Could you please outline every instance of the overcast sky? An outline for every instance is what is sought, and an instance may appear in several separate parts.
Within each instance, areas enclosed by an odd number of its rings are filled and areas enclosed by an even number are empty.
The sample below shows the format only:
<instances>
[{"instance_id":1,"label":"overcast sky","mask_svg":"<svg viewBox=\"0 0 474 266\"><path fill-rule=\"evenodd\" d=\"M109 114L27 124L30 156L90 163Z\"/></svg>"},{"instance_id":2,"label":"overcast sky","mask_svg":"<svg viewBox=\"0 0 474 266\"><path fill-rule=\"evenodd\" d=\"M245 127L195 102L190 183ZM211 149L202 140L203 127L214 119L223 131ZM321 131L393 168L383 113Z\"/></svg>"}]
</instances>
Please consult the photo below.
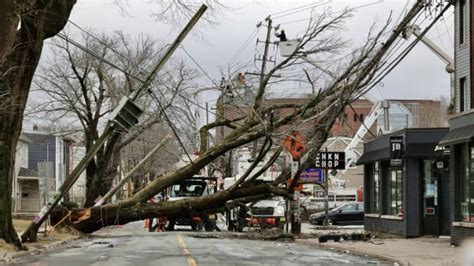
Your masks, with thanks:
<instances>
[{"instance_id":1,"label":"overcast sky","mask_svg":"<svg viewBox=\"0 0 474 266\"><path fill-rule=\"evenodd\" d=\"M395 0L347 0L343 1L275 0L249 0L237 1L222 1L230 9L219 11L214 18L218 25L210 27L200 21L193 31L200 33L189 36L182 44L208 74L216 81L221 80L221 69L226 69L229 64L240 62L252 62L255 56L261 55L262 45L255 45L258 37L261 41L265 36L265 30L262 26L257 34L252 35L247 46L242 46L256 28L257 23L272 13L274 25L280 24L286 31L289 39L294 38L304 30L311 15L311 8L296 12L280 12L314 3L328 3L318 6L316 12L328 7L335 11L348 7L357 8L352 18L347 22L344 36L355 48L362 43L374 21L382 23L392 14L393 21L397 22L401 14L411 7L413 1ZM121 30L132 36L143 33L148 34L165 43L171 43L183 25L168 25L156 20L152 15L153 10L157 10L157 5L148 0L128 0L127 13L117 7L114 0L78 0L70 19L81 26L105 33ZM374 99L391 98L439 99L441 95L449 98L450 88L449 76L445 71L445 64L421 43L415 48L396 69L383 80L383 86L378 86L372 90L371 94ZM451 8L427 35L448 54L453 55L453 11ZM310 92L309 86L289 84L283 87L273 89L280 95ZM191 67L196 67L180 48L174 56L187 61ZM422 14L418 21L425 25L433 19L428 15ZM212 86L211 81L203 76L199 81L199 86ZM241 71L256 72L256 67L251 63L248 68ZM73 33L80 33L76 28L69 26L67 30ZM246 48L238 53L241 48Z\"/></svg>"}]
</instances>

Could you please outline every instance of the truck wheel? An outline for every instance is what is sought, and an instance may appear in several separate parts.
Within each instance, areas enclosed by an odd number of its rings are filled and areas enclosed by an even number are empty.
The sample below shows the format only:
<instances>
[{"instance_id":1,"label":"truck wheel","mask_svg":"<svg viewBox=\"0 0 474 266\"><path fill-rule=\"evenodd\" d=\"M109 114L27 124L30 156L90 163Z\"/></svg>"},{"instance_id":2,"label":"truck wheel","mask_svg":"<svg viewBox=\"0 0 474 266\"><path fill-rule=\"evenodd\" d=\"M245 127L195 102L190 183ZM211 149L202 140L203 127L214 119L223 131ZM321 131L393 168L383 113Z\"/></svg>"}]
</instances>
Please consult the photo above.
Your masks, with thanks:
<instances>
[{"instance_id":1,"label":"truck wheel","mask_svg":"<svg viewBox=\"0 0 474 266\"><path fill-rule=\"evenodd\" d=\"M192 222L191 227L192 230L195 231L202 231L203 227L203 224L201 223Z\"/></svg>"},{"instance_id":2,"label":"truck wheel","mask_svg":"<svg viewBox=\"0 0 474 266\"><path fill-rule=\"evenodd\" d=\"M204 227L205 231L210 232L215 230L216 226L214 222L210 220L204 225Z\"/></svg>"},{"instance_id":3,"label":"truck wheel","mask_svg":"<svg viewBox=\"0 0 474 266\"><path fill-rule=\"evenodd\" d=\"M235 226L233 221L229 221L228 227L228 231L230 231L230 232L235 230Z\"/></svg>"},{"instance_id":4,"label":"truck wheel","mask_svg":"<svg viewBox=\"0 0 474 266\"><path fill-rule=\"evenodd\" d=\"M175 227L175 221L169 220L168 221L168 225L166 226L166 230L169 231L174 231Z\"/></svg>"}]
</instances>

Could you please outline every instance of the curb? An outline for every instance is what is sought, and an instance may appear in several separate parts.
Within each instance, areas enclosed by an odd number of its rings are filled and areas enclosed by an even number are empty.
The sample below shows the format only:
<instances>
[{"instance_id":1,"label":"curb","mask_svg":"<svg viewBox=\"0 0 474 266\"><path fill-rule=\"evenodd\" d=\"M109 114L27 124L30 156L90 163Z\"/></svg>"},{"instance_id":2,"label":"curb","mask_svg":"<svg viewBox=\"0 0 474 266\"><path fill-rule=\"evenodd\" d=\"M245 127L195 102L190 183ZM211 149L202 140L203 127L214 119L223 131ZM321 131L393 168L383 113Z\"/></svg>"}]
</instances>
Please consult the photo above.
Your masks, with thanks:
<instances>
[{"instance_id":1,"label":"curb","mask_svg":"<svg viewBox=\"0 0 474 266\"><path fill-rule=\"evenodd\" d=\"M15 252L6 252L2 259L0 257L0 261L7 262L7 263L12 261L12 260L30 256L37 256L42 254L53 250L60 247L61 246L82 238L84 236L75 236L73 237L65 240L54 242L41 248L39 248L32 250L27 250Z\"/></svg>"},{"instance_id":2,"label":"curb","mask_svg":"<svg viewBox=\"0 0 474 266\"><path fill-rule=\"evenodd\" d=\"M309 241L305 239L295 239L295 243L297 243L311 246L315 246L322 249L330 251L334 251L342 253L347 253L347 251L355 255L363 257L367 256L387 261L401 265L410 265L410 264L407 260L399 258L396 258L388 255L384 255L376 253L366 252L368 251L362 251L352 248L344 248L329 244L325 243L326 244L321 244L317 242L311 241Z\"/></svg>"}]
</instances>

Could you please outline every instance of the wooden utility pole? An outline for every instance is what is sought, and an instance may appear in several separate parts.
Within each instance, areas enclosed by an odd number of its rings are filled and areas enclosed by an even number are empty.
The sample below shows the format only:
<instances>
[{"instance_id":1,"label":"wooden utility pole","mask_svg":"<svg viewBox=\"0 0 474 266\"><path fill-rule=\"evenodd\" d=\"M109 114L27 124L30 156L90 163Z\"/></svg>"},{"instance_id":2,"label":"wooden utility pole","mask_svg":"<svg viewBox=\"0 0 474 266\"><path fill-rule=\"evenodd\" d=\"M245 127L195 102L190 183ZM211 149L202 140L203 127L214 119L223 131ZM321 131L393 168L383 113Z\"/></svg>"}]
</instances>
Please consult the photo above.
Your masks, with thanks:
<instances>
[{"instance_id":1,"label":"wooden utility pole","mask_svg":"<svg viewBox=\"0 0 474 266\"><path fill-rule=\"evenodd\" d=\"M24 242L28 240L31 241L36 241L38 229L48 216L52 210L56 207L64 196L78 179L80 175L85 169L89 163L94 157L99 149L103 146L107 139L115 134L117 135L121 133L116 131L109 120L102 134L97 141L91 148L68 177L66 179L59 189L60 194L46 211L41 213L37 220L31 223L21 236L21 240ZM154 78L191 30L207 9L207 6L203 4L169 47L165 54L157 63L152 70L147 76L145 80L140 80L141 82L139 88L133 91L129 97L132 102L136 101L149 87Z\"/></svg>"},{"instance_id":2,"label":"wooden utility pole","mask_svg":"<svg viewBox=\"0 0 474 266\"><path fill-rule=\"evenodd\" d=\"M267 22L267 32L265 41L263 58L261 59L262 61L261 69L260 74L260 79L259 83L261 88L263 85L264 80L267 74L266 73L266 66L268 58L269 48L271 35L272 27L272 20L270 16L270 15L265 19ZM252 158L256 158L257 154L258 145L258 141L257 140L252 143ZM249 116L253 116L256 115L252 112ZM253 111L256 112L256 110Z\"/></svg>"},{"instance_id":3,"label":"wooden utility pole","mask_svg":"<svg viewBox=\"0 0 474 266\"><path fill-rule=\"evenodd\" d=\"M272 29L272 20L269 15L266 19L267 23L267 33L265 43L264 53L263 55L261 71L260 78L260 86L263 86L263 82L266 75L266 66L268 57L268 53L270 42L271 33Z\"/></svg>"}]
</instances>

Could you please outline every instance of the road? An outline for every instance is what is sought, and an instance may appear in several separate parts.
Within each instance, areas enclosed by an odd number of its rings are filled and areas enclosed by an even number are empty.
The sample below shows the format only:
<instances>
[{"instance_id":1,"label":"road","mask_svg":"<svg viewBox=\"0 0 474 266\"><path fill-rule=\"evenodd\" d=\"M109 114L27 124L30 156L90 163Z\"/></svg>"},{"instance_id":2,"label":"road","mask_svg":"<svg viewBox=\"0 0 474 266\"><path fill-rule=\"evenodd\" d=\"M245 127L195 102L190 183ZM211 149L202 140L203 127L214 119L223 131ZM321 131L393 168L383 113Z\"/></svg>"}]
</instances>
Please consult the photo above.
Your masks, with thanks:
<instances>
[{"instance_id":1,"label":"road","mask_svg":"<svg viewBox=\"0 0 474 266\"><path fill-rule=\"evenodd\" d=\"M307 246L291 243L234 239L196 238L189 235L190 231L179 231L159 233L149 233L142 227L142 223L132 223L120 228L107 228L100 231L91 238L76 241L59 250L12 262L11 265L64 265L68 266L81 265L197 265L320 265L377 263L376 260L343 254L336 253Z\"/></svg>"}]
</instances>

